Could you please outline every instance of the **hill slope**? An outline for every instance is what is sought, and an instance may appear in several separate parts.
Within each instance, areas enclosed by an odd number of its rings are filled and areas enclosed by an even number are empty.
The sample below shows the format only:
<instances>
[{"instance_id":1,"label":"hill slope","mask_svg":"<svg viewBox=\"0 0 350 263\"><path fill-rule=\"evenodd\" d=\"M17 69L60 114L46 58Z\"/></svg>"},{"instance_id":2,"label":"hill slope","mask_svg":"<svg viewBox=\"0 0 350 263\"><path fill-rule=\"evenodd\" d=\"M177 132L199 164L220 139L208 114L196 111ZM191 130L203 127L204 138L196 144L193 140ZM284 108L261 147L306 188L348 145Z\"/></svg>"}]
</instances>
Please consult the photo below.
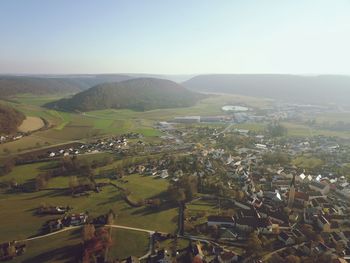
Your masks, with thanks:
<instances>
[{"instance_id":1,"label":"hill slope","mask_svg":"<svg viewBox=\"0 0 350 263\"><path fill-rule=\"evenodd\" d=\"M52 108L71 111L75 110L80 111L87 111L111 108L120 109L125 108L137 110L148 110L162 108L184 107L193 105L199 97L198 94L192 92L174 82L168 80L151 78L138 78L116 83L107 83L99 85L75 95L71 98L61 100L47 104L46 106Z\"/></svg>"},{"instance_id":2,"label":"hill slope","mask_svg":"<svg viewBox=\"0 0 350 263\"><path fill-rule=\"evenodd\" d=\"M59 94L76 93L90 88L98 84L108 82L116 82L126 80L131 78L130 76L114 74L112 75L103 75L61 76L49 77L51 76L39 76L35 77L19 76L0 76L0 97L3 98L25 93L37 95L55 94Z\"/></svg>"},{"instance_id":3,"label":"hill slope","mask_svg":"<svg viewBox=\"0 0 350 263\"><path fill-rule=\"evenodd\" d=\"M13 133L17 131L17 127L22 123L25 118L24 114L18 111L11 107L0 104L0 134L8 134Z\"/></svg>"},{"instance_id":4,"label":"hill slope","mask_svg":"<svg viewBox=\"0 0 350 263\"><path fill-rule=\"evenodd\" d=\"M197 76L183 83L184 86L195 91L225 93L231 93L259 97L264 97L284 100L292 102L311 103L336 103L349 104L350 86L350 76L331 75L309 76L286 75L268 74L218 74L216 75L203 75Z\"/></svg>"}]
</instances>

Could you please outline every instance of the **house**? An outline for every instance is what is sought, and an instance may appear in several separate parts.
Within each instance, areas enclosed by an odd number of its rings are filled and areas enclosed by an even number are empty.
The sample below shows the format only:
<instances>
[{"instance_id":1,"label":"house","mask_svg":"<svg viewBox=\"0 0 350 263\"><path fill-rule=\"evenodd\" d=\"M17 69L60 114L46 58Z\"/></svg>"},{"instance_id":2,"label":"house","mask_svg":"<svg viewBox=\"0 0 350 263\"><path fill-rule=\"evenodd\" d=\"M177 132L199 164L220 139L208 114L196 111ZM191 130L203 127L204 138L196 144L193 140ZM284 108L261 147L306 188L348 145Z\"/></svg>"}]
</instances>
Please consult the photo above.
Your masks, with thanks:
<instances>
[{"instance_id":1,"label":"house","mask_svg":"<svg viewBox=\"0 0 350 263\"><path fill-rule=\"evenodd\" d=\"M163 179L167 179L165 178L169 177L168 170L166 169L161 171L159 176Z\"/></svg>"},{"instance_id":2,"label":"house","mask_svg":"<svg viewBox=\"0 0 350 263\"><path fill-rule=\"evenodd\" d=\"M329 193L330 189L330 188L329 184L323 183L316 181L311 181L309 185L309 187L310 189L318 192L322 194L323 195L327 195Z\"/></svg>"},{"instance_id":3,"label":"house","mask_svg":"<svg viewBox=\"0 0 350 263\"><path fill-rule=\"evenodd\" d=\"M309 195L307 193L296 191L294 197L295 201L296 201L302 204L302 206L307 206L309 203Z\"/></svg>"},{"instance_id":4,"label":"house","mask_svg":"<svg viewBox=\"0 0 350 263\"><path fill-rule=\"evenodd\" d=\"M313 251L314 253L319 255L320 254L324 253L328 251L328 252L332 249L321 242L319 242L313 249Z\"/></svg>"},{"instance_id":5,"label":"house","mask_svg":"<svg viewBox=\"0 0 350 263\"><path fill-rule=\"evenodd\" d=\"M73 214L69 216L64 217L64 224L67 226L76 226L85 224L87 221L88 216L84 213L79 213L81 214Z\"/></svg>"},{"instance_id":6,"label":"house","mask_svg":"<svg viewBox=\"0 0 350 263\"><path fill-rule=\"evenodd\" d=\"M235 218L236 226L237 229L241 231L247 232L251 232L255 230L259 232L260 233L264 233L268 234L272 233L273 224L269 218L263 218L259 216L255 216L249 217L251 216L244 217L240 217Z\"/></svg>"},{"instance_id":7,"label":"house","mask_svg":"<svg viewBox=\"0 0 350 263\"><path fill-rule=\"evenodd\" d=\"M267 146L263 144L258 144L260 143L256 144L255 143L255 147L258 149L262 150L266 150L267 148Z\"/></svg>"},{"instance_id":8,"label":"house","mask_svg":"<svg viewBox=\"0 0 350 263\"><path fill-rule=\"evenodd\" d=\"M295 236L291 233L293 232L289 232L283 231L278 235L278 240L282 242L286 246L292 245L296 243Z\"/></svg>"},{"instance_id":9,"label":"house","mask_svg":"<svg viewBox=\"0 0 350 263\"><path fill-rule=\"evenodd\" d=\"M316 221L318 216L317 215L317 209L313 208L304 208L303 216L304 222L308 224L312 224Z\"/></svg>"},{"instance_id":10,"label":"house","mask_svg":"<svg viewBox=\"0 0 350 263\"><path fill-rule=\"evenodd\" d=\"M142 174L143 174L146 168L146 167L142 165L138 165L136 169L137 173Z\"/></svg>"},{"instance_id":11,"label":"house","mask_svg":"<svg viewBox=\"0 0 350 263\"><path fill-rule=\"evenodd\" d=\"M330 222L322 215L319 215L317 219L317 225L325 232L330 232L331 226Z\"/></svg>"},{"instance_id":12,"label":"house","mask_svg":"<svg viewBox=\"0 0 350 263\"><path fill-rule=\"evenodd\" d=\"M262 205L263 204L262 201L257 198L248 198L248 200L249 204L250 204L255 207L258 208L260 208Z\"/></svg>"},{"instance_id":13,"label":"house","mask_svg":"<svg viewBox=\"0 0 350 263\"><path fill-rule=\"evenodd\" d=\"M218 255L218 259L217 257L219 263L227 263L238 262L239 257L238 259L237 253L236 255L234 252L228 251L224 251L222 252Z\"/></svg>"},{"instance_id":14,"label":"house","mask_svg":"<svg viewBox=\"0 0 350 263\"><path fill-rule=\"evenodd\" d=\"M207 221L207 225L210 226L227 226L234 227L235 225L235 219L233 217L227 216L208 216Z\"/></svg>"},{"instance_id":15,"label":"house","mask_svg":"<svg viewBox=\"0 0 350 263\"><path fill-rule=\"evenodd\" d=\"M176 170L174 174L174 176L178 178L183 176L183 172L180 168L179 170Z\"/></svg>"},{"instance_id":16,"label":"house","mask_svg":"<svg viewBox=\"0 0 350 263\"><path fill-rule=\"evenodd\" d=\"M8 242L0 244L0 261L7 261L12 259L17 256L21 255L25 252L26 246L25 244L19 242L13 241L12 242ZM14 247L14 254L8 252L11 251L10 247Z\"/></svg>"},{"instance_id":17,"label":"house","mask_svg":"<svg viewBox=\"0 0 350 263\"><path fill-rule=\"evenodd\" d=\"M140 261L137 257L131 256L130 256L123 261L121 262L126 263L139 263Z\"/></svg>"},{"instance_id":18,"label":"house","mask_svg":"<svg viewBox=\"0 0 350 263\"><path fill-rule=\"evenodd\" d=\"M330 237L331 239L335 244L340 241L346 238L345 237L344 235L340 235L343 233L332 232L331 234L330 232Z\"/></svg>"},{"instance_id":19,"label":"house","mask_svg":"<svg viewBox=\"0 0 350 263\"><path fill-rule=\"evenodd\" d=\"M152 260L149 262L165 263L169 263L173 262L172 258L169 251L162 249L157 252L156 255L152 255L150 260Z\"/></svg>"},{"instance_id":20,"label":"house","mask_svg":"<svg viewBox=\"0 0 350 263\"><path fill-rule=\"evenodd\" d=\"M287 224L289 219L288 216L283 209L278 209L274 210L269 208L265 205L262 206L262 207L258 209L258 211L261 217L264 218L269 218L273 224L274 223L281 225L286 224Z\"/></svg>"},{"instance_id":21,"label":"house","mask_svg":"<svg viewBox=\"0 0 350 263\"><path fill-rule=\"evenodd\" d=\"M200 121L200 116L185 116L181 117L176 117L174 118L174 122L179 123L199 123Z\"/></svg>"},{"instance_id":22,"label":"house","mask_svg":"<svg viewBox=\"0 0 350 263\"><path fill-rule=\"evenodd\" d=\"M54 232L60 230L64 227L63 223L61 219L53 219L55 220L50 220L46 223L44 227L46 231L47 232L49 233Z\"/></svg>"},{"instance_id":23,"label":"house","mask_svg":"<svg viewBox=\"0 0 350 263\"><path fill-rule=\"evenodd\" d=\"M69 208L67 207L58 206L54 207L50 206L51 207L41 207L38 209L38 213L41 214L52 214L50 215L59 214L63 214L67 212Z\"/></svg>"}]
</instances>

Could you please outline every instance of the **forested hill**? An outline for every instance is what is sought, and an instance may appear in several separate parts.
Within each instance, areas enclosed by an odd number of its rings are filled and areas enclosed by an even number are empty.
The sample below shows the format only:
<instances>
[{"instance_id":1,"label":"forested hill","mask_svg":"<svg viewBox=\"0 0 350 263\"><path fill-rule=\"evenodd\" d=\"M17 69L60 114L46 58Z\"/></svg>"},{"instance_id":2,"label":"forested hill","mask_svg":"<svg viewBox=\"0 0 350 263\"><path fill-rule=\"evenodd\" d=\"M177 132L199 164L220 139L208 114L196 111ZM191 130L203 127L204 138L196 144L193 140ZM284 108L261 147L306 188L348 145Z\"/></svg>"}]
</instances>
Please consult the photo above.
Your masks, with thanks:
<instances>
[{"instance_id":1,"label":"forested hill","mask_svg":"<svg viewBox=\"0 0 350 263\"><path fill-rule=\"evenodd\" d=\"M21 124L25 118L25 115L22 113L9 106L4 105L0 103L0 135L5 134L9 134L13 133L17 131L17 127L21 125Z\"/></svg>"},{"instance_id":2,"label":"forested hill","mask_svg":"<svg viewBox=\"0 0 350 263\"><path fill-rule=\"evenodd\" d=\"M230 93L250 96L271 98L281 100L299 103L339 103L349 105L350 89L350 76L332 75L308 76L268 74L216 74L212 75L199 75L183 83L184 86L192 90L204 92Z\"/></svg>"},{"instance_id":3,"label":"forested hill","mask_svg":"<svg viewBox=\"0 0 350 263\"><path fill-rule=\"evenodd\" d=\"M116 83L107 83L99 85L75 95L71 98L61 100L47 104L46 107L63 110L74 111L87 111L111 108L120 109L124 108L143 111L146 110L164 108L185 107L193 105L199 98L199 94L190 91L176 83L168 80L152 78L138 78Z\"/></svg>"},{"instance_id":4,"label":"forested hill","mask_svg":"<svg viewBox=\"0 0 350 263\"><path fill-rule=\"evenodd\" d=\"M80 92L80 91L88 89L98 84L108 82L114 82L123 81L131 78L130 76L114 74L112 75L101 75L63 76L48 77L48 76L37 77L27 76L0 76L0 98L4 98L21 94L47 95L48 94L71 94Z\"/></svg>"}]
</instances>

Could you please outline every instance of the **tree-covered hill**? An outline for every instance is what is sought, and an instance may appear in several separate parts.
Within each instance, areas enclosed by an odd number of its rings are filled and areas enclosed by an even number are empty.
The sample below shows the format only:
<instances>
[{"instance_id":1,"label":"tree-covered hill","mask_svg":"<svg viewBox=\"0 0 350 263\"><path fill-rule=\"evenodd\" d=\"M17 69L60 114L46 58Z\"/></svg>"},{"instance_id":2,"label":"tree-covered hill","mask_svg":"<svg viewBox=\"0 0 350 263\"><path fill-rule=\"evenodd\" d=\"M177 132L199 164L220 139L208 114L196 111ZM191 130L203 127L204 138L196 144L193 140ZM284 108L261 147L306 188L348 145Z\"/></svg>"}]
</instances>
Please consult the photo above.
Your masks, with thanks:
<instances>
[{"instance_id":1,"label":"tree-covered hill","mask_svg":"<svg viewBox=\"0 0 350 263\"><path fill-rule=\"evenodd\" d=\"M334 103L337 104L349 105L350 87L350 76L334 75L304 76L304 75L270 74L215 74L211 75L198 75L183 83L184 87L196 91L203 92L228 93L259 97L269 98L297 103L314 104Z\"/></svg>"},{"instance_id":2,"label":"tree-covered hill","mask_svg":"<svg viewBox=\"0 0 350 263\"><path fill-rule=\"evenodd\" d=\"M72 111L87 111L111 108L118 109L124 109L124 108L143 111L146 110L164 108L185 107L193 105L199 98L198 94L190 91L176 83L168 80L151 78L138 78L115 83L107 83L98 85L92 88L77 94L72 97L47 104L46 107L63 110Z\"/></svg>"},{"instance_id":3,"label":"tree-covered hill","mask_svg":"<svg viewBox=\"0 0 350 263\"><path fill-rule=\"evenodd\" d=\"M0 103L0 134L8 134L13 133L17 131L17 127L22 123L25 118L24 114L9 106L4 105Z\"/></svg>"}]
</instances>

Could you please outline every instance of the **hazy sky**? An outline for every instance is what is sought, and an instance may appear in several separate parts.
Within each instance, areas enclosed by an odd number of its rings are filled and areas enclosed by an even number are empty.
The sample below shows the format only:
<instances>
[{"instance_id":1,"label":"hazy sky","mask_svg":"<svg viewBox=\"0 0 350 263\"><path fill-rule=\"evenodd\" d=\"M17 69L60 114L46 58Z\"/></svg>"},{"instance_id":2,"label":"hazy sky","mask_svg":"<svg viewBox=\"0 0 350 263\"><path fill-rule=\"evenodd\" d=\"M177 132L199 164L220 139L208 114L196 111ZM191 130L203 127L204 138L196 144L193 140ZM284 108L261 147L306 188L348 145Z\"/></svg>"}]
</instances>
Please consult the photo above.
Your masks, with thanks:
<instances>
[{"instance_id":1,"label":"hazy sky","mask_svg":"<svg viewBox=\"0 0 350 263\"><path fill-rule=\"evenodd\" d=\"M293 73L312 74L323 73L350 74L350 0L229 0L225 1L207 0L128 0L122 1L112 0L0 0L0 73L156 73L179 74L214 73Z\"/></svg>"}]
</instances>

